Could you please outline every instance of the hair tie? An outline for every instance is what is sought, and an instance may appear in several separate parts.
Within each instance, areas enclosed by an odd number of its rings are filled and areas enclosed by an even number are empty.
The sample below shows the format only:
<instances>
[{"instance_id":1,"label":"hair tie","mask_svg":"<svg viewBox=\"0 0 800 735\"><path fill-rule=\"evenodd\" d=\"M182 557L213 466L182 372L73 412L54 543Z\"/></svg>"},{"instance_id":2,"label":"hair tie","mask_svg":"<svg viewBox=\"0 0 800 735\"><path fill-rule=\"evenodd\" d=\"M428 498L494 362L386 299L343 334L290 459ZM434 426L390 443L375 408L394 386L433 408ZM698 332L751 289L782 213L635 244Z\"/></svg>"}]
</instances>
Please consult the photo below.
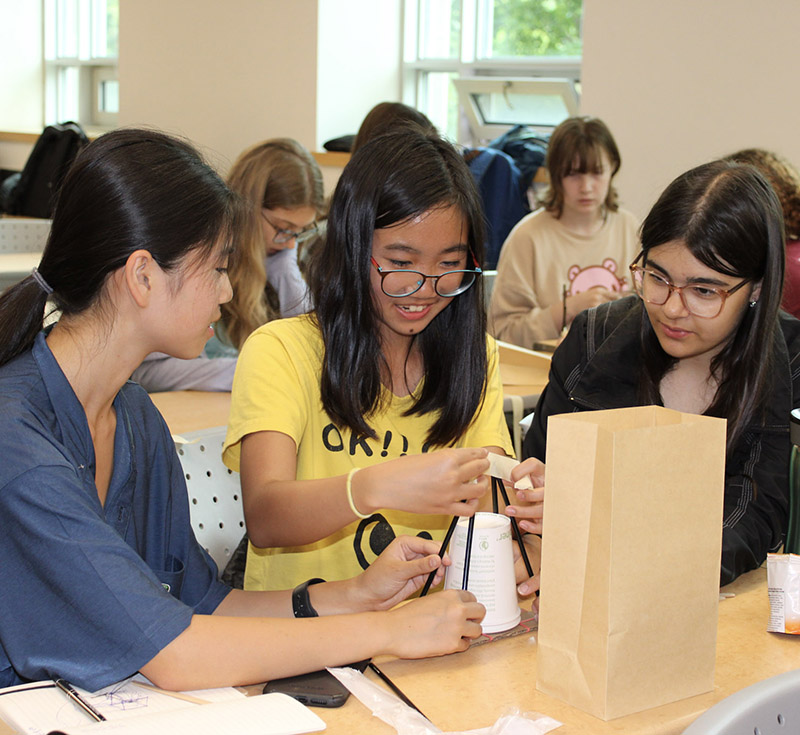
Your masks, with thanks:
<instances>
[{"instance_id":1,"label":"hair tie","mask_svg":"<svg viewBox=\"0 0 800 735\"><path fill-rule=\"evenodd\" d=\"M45 294L49 295L53 293L53 289L47 282L42 275L38 270L37 267L34 267L31 274L33 278Z\"/></svg>"}]
</instances>

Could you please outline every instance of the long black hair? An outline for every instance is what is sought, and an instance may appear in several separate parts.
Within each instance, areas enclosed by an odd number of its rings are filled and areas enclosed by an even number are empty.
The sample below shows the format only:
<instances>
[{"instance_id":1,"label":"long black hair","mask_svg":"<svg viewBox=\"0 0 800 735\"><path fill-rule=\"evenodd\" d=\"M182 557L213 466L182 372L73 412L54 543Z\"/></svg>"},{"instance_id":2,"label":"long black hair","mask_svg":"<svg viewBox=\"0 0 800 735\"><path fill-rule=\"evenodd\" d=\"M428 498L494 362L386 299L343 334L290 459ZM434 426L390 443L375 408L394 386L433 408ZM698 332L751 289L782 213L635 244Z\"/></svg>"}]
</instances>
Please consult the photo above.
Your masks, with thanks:
<instances>
[{"instance_id":1,"label":"long black hair","mask_svg":"<svg viewBox=\"0 0 800 735\"><path fill-rule=\"evenodd\" d=\"M111 131L91 143L79 154L65 177L55 207L51 230L37 271L52 290L50 298L55 308L67 316L82 313L100 301L107 276L124 265L130 254L140 248L149 251L162 270L172 270L192 251L210 253L219 242L232 242L241 208L237 198L189 143L156 131L130 128ZM0 295L0 366L30 348L42 325L47 293L34 276L29 276Z\"/></svg>"},{"instance_id":2,"label":"long black hair","mask_svg":"<svg viewBox=\"0 0 800 735\"><path fill-rule=\"evenodd\" d=\"M356 152L344 170L332 198L326 242L310 275L310 286L325 347L321 386L323 407L334 422L360 436L376 437L368 418L380 408L382 355L379 334L379 318L369 282L374 231L400 224L432 209L454 206L466 219L468 248L478 262L483 262L484 230L481 201L472 176L459 153L446 141L421 129L408 127L373 139ZM482 402L487 372L486 327L481 278L470 289L452 299L451 303L415 338L424 362L424 385L409 414L439 413L428 432L427 445L447 446L455 442L469 426Z\"/></svg>"},{"instance_id":3,"label":"long black hair","mask_svg":"<svg viewBox=\"0 0 800 735\"><path fill-rule=\"evenodd\" d=\"M732 338L711 362L711 372L718 382L716 394L707 414L727 418L728 451L733 448L749 423L757 419L764 406L770 372L784 277L784 230L780 204L772 188L754 167L725 161L715 161L690 170L673 181L657 201L642 225L641 235L645 264L650 249L672 241L682 241L698 261L722 274L748 280L754 285L761 283L761 293L754 307L747 308ZM676 362L661 348L645 311L643 311L641 333L643 361L639 382L640 396L645 403L658 402L660 381Z\"/></svg>"}]
</instances>

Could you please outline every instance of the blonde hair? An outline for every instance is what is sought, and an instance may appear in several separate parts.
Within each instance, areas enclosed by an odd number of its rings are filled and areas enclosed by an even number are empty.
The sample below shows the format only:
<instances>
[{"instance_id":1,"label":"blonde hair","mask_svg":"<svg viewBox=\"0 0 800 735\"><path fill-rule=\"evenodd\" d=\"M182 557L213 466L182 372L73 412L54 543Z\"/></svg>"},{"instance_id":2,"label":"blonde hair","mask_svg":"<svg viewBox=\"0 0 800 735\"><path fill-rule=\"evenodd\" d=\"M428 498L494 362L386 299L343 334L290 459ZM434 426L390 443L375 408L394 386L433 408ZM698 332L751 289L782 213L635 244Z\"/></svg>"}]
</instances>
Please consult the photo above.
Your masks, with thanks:
<instances>
[{"instance_id":1,"label":"blonde hair","mask_svg":"<svg viewBox=\"0 0 800 735\"><path fill-rule=\"evenodd\" d=\"M311 206L320 217L325 209L323 182L320 169L310 152L295 140L288 138L276 138L259 143L244 151L233 164L227 179L228 186L245 200L248 206L248 215L241 231L236 256L229 264L229 275L233 291L233 300L221 306L224 337L235 347L239 348L252 331L266 322L279 317L277 307L270 304L266 279L264 238L262 224L262 209L294 208Z\"/></svg>"}]
</instances>

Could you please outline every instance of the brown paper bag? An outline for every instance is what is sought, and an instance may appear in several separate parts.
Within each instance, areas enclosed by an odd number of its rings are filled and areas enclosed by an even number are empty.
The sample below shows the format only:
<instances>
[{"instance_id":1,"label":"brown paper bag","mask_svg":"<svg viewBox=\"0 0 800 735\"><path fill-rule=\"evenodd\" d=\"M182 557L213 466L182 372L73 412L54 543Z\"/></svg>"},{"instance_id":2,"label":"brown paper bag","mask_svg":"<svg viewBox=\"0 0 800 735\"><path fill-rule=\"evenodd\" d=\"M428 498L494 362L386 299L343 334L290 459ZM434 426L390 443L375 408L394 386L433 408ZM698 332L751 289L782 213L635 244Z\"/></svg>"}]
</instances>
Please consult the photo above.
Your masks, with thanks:
<instances>
[{"instance_id":1,"label":"brown paper bag","mask_svg":"<svg viewBox=\"0 0 800 735\"><path fill-rule=\"evenodd\" d=\"M538 651L538 689L598 717L607 720L708 691L713 688L720 565L726 430L725 420L682 413L655 406L575 413L549 417L548 428Z\"/></svg>"}]
</instances>

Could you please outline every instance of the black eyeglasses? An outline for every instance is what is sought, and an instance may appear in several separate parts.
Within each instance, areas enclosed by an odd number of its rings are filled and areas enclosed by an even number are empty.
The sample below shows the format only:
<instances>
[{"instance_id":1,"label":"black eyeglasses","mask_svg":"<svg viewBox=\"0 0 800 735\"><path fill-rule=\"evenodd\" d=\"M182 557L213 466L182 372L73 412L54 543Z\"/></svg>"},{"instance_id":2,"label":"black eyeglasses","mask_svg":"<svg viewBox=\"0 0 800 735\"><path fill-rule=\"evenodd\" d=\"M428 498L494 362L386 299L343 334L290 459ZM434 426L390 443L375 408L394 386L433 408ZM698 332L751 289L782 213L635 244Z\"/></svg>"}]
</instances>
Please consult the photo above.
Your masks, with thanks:
<instances>
[{"instance_id":1,"label":"black eyeglasses","mask_svg":"<svg viewBox=\"0 0 800 735\"><path fill-rule=\"evenodd\" d=\"M673 284L666 278L655 271L639 266L638 262L645 253L641 253L629 267L635 291L644 301L656 305L664 305L674 292L678 293L686 310L693 315L702 318L716 318L721 312L727 298L748 283L749 279L744 280L729 290L707 285L690 283L680 287Z\"/></svg>"},{"instance_id":2,"label":"black eyeglasses","mask_svg":"<svg viewBox=\"0 0 800 735\"><path fill-rule=\"evenodd\" d=\"M477 275L481 275L482 271L473 253L472 257L475 268L449 271L438 275L429 275L418 271L401 269L384 270L372 256L371 261L381 278L381 288L384 294L393 298L401 298L412 295L421 289L426 280L432 279L435 291L439 296L447 298L456 296L464 292L474 284Z\"/></svg>"},{"instance_id":3,"label":"black eyeglasses","mask_svg":"<svg viewBox=\"0 0 800 735\"><path fill-rule=\"evenodd\" d=\"M275 231L273 238L273 243L278 244L282 244L294 239L298 245L313 238L319 234L320 230L319 223L314 223L308 227L298 232L281 228L261 212L265 219Z\"/></svg>"}]
</instances>

